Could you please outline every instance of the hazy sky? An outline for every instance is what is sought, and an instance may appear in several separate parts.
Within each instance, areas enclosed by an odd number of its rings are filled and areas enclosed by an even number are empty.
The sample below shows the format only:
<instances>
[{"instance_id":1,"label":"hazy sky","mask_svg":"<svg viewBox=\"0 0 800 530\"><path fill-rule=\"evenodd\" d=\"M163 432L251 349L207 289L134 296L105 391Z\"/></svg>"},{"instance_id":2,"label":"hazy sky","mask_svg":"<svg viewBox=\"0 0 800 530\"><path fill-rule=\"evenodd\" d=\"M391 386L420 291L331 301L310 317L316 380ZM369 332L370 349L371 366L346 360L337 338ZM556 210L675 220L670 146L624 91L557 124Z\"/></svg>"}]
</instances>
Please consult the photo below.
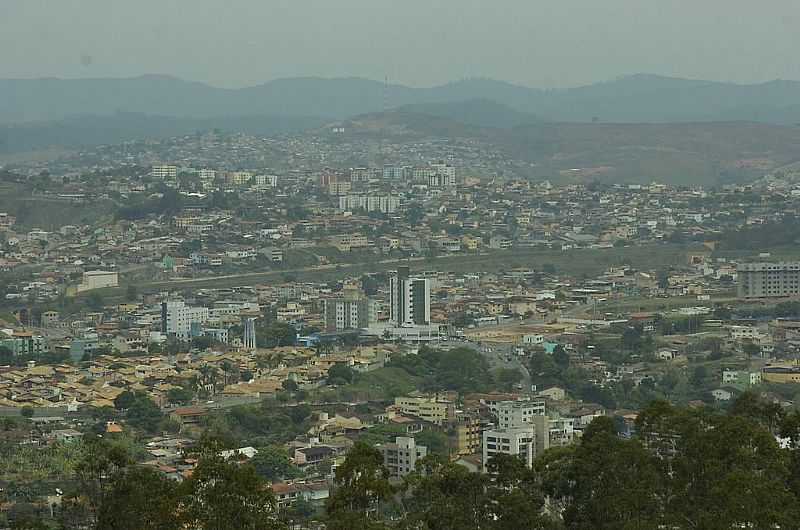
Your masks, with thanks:
<instances>
[{"instance_id":1,"label":"hazy sky","mask_svg":"<svg viewBox=\"0 0 800 530\"><path fill-rule=\"evenodd\" d=\"M634 73L647 73L742 82L800 78L800 3L796 0L241 0L0 0L0 77L74 77L133 76L148 73L168 74L221 86L245 86L287 76L357 76L415 85L431 85L466 77L490 77L532 86L572 86Z\"/></svg>"}]
</instances>

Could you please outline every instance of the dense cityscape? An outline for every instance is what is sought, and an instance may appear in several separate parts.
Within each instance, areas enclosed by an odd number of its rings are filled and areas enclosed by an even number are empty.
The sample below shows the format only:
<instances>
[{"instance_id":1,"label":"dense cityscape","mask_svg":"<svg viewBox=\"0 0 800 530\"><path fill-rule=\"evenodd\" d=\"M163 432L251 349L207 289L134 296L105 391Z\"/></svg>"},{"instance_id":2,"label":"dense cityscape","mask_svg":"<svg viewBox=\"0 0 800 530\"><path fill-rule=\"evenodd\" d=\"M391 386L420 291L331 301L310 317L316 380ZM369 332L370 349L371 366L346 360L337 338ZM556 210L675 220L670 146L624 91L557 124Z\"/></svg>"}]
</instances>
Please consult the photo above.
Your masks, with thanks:
<instances>
[{"instance_id":1,"label":"dense cityscape","mask_svg":"<svg viewBox=\"0 0 800 530\"><path fill-rule=\"evenodd\" d=\"M800 232L796 219L800 195L790 167L750 184L707 189L659 184L561 184L504 176L442 142L426 163L411 165L412 157L384 166L330 167L321 162L341 159L319 142L274 141L297 151L276 169L253 164L267 140L215 132L157 142L103 147L49 164L32 163L3 168L2 187L19 202L1 215L2 314L0 336L0 405L4 428L2 488L10 521L30 514L79 525L113 515L73 490L85 454L125 447L132 462L153 473L137 479L189 485L204 468L197 456L214 447L214 466L252 464L256 479L270 486L273 523L304 527L354 528L363 523L336 522L333 506L343 491L340 473L374 450L389 490L416 480L447 480L451 473L498 474L495 465L521 465L517 473L542 465L554 448L575 448L602 418L621 441L640 435L655 402L662 399L686 410L724 413L752 399L782 417L795 408L800 338L798 264L785 260ZM531 515L542 526L570 517L553 494ZM389 494L367 500L364 522L392 509ZM791 434L770 423L779 443L790 444ZM419 476L434 459L442 469ZM355 142L346 148L365 158Z\"/></svg>"},{"instance_id":2,"label":"dense cityscape","mask_svg":"<svg viewBox=\"0 0 800 530\"><path fill-rule=\"evenodd\" d=\"M502 2L350 0L333 2L106 0L57 1L1 0L0 19L0 530L800 530L800 215L800 4L789 2L506 1Z\"/></svg>"}]
</instances>

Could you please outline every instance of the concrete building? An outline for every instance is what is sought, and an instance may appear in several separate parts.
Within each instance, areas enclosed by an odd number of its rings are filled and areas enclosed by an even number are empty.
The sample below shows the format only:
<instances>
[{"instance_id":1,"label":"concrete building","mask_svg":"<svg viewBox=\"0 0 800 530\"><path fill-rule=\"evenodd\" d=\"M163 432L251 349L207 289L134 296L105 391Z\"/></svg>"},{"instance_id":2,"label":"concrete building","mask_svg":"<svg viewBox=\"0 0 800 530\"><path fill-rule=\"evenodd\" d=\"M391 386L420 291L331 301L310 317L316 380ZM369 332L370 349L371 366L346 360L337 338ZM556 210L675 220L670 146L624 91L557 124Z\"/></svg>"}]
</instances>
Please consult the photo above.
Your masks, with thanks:
<instances>
[{"instance_id":1,"label":"concrete building","mask_svg":"<svg viewBox=\"0 0 800 530\"><path fill-rule=\"evenodd\" d=\"M162 303L161 309L162 333L184 340L191 338L193 328L200 332L199 326L209 320L209 312L208 308L187 306L183 301L169 301Z\"/></svg>"},{"instance_id":2,"label":"concrete building","mask_svg":"<svg viewBox=\"0 0 800 530\"><path fill-rule=\"evenodd\" d=\"M788 364L776 365L770 365L763 367L761 375L763 381L771 383L800 383L800 364Z\"/></svg>"},{"instance_id":3,"label":"concrete building","mask_svg":"<svg viewBox=\"0 0 800 530\"><path fill-rule=\"evenodd\" d=\"M325 328L327 332L342 331L352 329L363 329L368 327L375 319L371 301L366 297L362 295L346 295L341 297L326 299L324 305Z\"/></svg>"},{"instance_id":4,"label":"concrete building","mask_svg":"<svg viewBox=\"0 0 800 530\"><path fill-rule=\"evenodd\" d=\"M31 331L20 330L7 333L0 331L0 347L8 348L14 356L31 355L40 355L48 350L47 340L42 335L34 335Z\"/></svg>"},{"instance_id":5,"label":"concrete building","mask_svg":"<svg viewBox=\"0 0 800 530\"><path fill-rule=\"evenodd\" d=\"M118 287L118 273L113 271L104 271L97 270L84 272L82 283L77 286L77 290L79 293L101 288L114 287Z\"/></svg>"},{"instance_id":6,"label":"concrete building","mask_svg":"<svg viewBox=\"0 0 800 530\"><path fill-rule=\"evenodd\" d=\"M255 187L264 189L267 188L273 188L277 187L277 183L278 179L277 175L256 175L254 178Z\"/></svg>"},{"instance_id":7,"label":"concrete building","mask_svg":"<svg viewBox=\"0 0 800 530\"><path fill-rule=\"evenodd\" d=\"M481 445L481 423L478 417L474 415L461 413L457 415L456 420L449 426L451 455L471 455L479 452Z\"/></svg>"},{"instance_id":8,"label":"concrete building","mask_svg":"<svg viewBox=\"0 0 800 530\"><path fill-rule=\"evenodd\" d=\"M437 395L429 395L425 396L403 396L395 398L395 406L398 407L403 414L415 416L421 419L434 424L439 425L446 423L455 416L455 405L451 400L445 399Z\"/></svg>"},{"instance_id":9,"label":"concrete building","mask_svg":"<svg viewBox=\"0 0 800 530\"><path fill-rule=\"evenodd\" d=\"M795 296L800 295L800 262L764 262L760 263L744 263L737 266L738 289L738 297L743 298L761 298Z\"/></svg>"},{"instance_id":10,"label":"concrete building","mask_svg":"<svg viewBox=\"0 0 800 530\"><path fill-rule=\"evenodd\" d=\"M389 471L391 478L402 478L414 471L417 462L427 456L427 448L416 444L415 439L410 437L396 437L394 443L390 443L379 445L376 448L382 453L384 465Z\"/></svg>"},{"instance_id":11,"label":"concrete building","mask_svg":"<svg viewBox=\"0 0 800 530\"><path fill-rule=\"evenodd\" d=\"M386 214L394 213L400 206L400 200L398 197L386 195L347 195L339 197L339 211L350 211L358 209L362 209L368 212L372 212L376 211Z\"/></svg>"},{"instance_id":12,"label":"concrete building","mask_svg":"<svg viewBox=\"0 0 800 530\"><path fill-rule=\"evenodd\" d=\"M426 325L430 324L430 280L423 278L410 278L408 267L399 267L397 271L390 279L390 322L396 326L403 326Z\"/></svg>"},{"instance_id":13,"label":"concrete building","mask_svg":"<svg viewBox=\"0 0 800 530\"><path fill-rule=\"evenodd\" d=\"M151 169L151 174L154 178L167 179L171 179L173 180L177 178L177 166L171 165L154 165Z\"/></svg>"},{"instance_id":14,"label":"concrete building","mask_svg":"<svg viewBox=\"0 0 800 530\"><path fill-rule=\"evenodd\" d=\"M51 328L60 327L60 317L58 312L54 311L46 311L41 314L41 324L40 322L42 328Z\"/></svg>"},{"instance_id":15,"label":"concrete building","mask_svg":"<svg viewBox=\"0 0 800 530\"><path fill-rule=\"evenodd\" d=\"M498 426L503 429L508 428L518 428L533 424L535 416L544 416L546 413L545 401L503 401L497 403L494 407L490 407L490 409L497 419Z\"/></svg>"},{"instance_id":16,"label":"concrete building","mask_svg":"<svg viewBox=\"0 0 800 530\"><path fill-rule=\"evenodd\" d=\"M535 426L532 424L525 427L506 429L491 429L483 432L482 441L482 460L484 473L488 471L488 464L493 457L498 454L504 454L521 457L528 468L530 468L536 455L536 441Z\"/></svg>"}]
</instances>

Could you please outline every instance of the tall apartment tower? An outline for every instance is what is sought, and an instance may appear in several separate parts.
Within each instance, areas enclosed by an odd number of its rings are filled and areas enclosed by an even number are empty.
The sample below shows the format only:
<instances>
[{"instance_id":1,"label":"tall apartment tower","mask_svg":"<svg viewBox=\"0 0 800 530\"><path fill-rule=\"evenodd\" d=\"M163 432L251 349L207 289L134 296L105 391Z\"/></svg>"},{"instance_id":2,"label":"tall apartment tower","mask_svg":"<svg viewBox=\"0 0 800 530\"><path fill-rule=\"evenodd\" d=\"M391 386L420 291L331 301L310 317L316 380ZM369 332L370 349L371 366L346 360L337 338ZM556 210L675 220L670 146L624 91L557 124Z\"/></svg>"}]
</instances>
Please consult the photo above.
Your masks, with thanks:
<instances>
[{"instance_id":1,"label":"tall apartment tower","mask_svg":"<svg viewBox=\"0 0 800 530\"><path fill-rule=\"evenodd\" d=\"M324 305L325 329L330 332L367 328L374 319L371 301L366 296L348 296L344 296L325 300Z\"/></svg>"},{"instance_id":2,"label":"tall apartment tower","mask_svg":"<svg viewBox=\"0 0 800 530\"><path fill-rule=\"evenodd\" d=\"M256 339L255 322L255 318L250 317L243 320L243 345L245 349L254 350L257 348Z\"/></svg>"},{"instance_id":3,"label":"tall apartment tower","mask_svg":"<svg viewBox=\"0 0 800 530\"><path fill-rule=\"evenodd\" d=\"M409 267L398 267L397 271L390 279L390 320L395 326L406 327L417 325L430 325L430 280L422 278L410 278Z\"/></svg>"},{"instance_id":4,"label":"tall apartment tower","mask_svg":"<svg viewBox=\"0 0 800 530\"><path fill-rule=\"evenodd\" d=\"M737 268L738 294L739 298L761 298L795 296L800 295L800 262L773 262L769 263L740 263Z\"/></svg>"}]
</instances>

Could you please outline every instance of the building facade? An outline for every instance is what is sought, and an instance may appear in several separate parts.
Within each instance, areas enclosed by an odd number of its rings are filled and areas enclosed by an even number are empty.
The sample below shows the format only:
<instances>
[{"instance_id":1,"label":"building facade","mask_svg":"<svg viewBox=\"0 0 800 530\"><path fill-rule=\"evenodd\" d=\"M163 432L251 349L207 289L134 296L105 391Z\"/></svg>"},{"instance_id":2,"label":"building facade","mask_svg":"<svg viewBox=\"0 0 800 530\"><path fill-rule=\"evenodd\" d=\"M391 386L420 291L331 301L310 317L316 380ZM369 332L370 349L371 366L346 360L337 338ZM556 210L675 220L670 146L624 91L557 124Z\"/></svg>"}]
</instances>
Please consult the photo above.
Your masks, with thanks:
<instances>
[{"instance_id":1,"label":"building facade","mask_svg":"<svg viewBox=\"0 0 800 530\"><path fill-rule=\"evenodd\" d=\"M383 457L384 466L389 470L390 477L395 478L401 478L411 473L415 470L416 463L427 456L427 448L424 446L417 445L415 439L410 437L396 437L394 443L381 444L377 447Z\"/></svg>"},{"instance_id":2,"label":"building facade","mask_svg":"<svg viewBox=\"0 0 800 530\"><path fill-rule=\"evenodd\" d=\"M482 460L484 472L488 471L488 464L495 455L500 454L504 454L521 457L528 468L530 468L536 455L536 443L535 428L532 423L531 425L524 427L508 429L498 429L484 430L482 438Z\"/></svg>"},{"instance_id":3,"label":"building facade","mask_svg":"<svg viewBox=\"0 0 800 530\"><path fill-rule=\"evenodd\" d=\"M399 267L397 271L390 279L390 320L393 325L403 327L401 326L429 325L431 321L430 314L430 280L423 278L410 278L409 267Z\"/></svg>"},{"instance_id":4,"label":"building facade","mask_svg":"<svg viewBox=\"0 0 800 530\"><path fill-rule=\"evenodd\" d=\"M369 299L363 296L355 297L346 297L326 299L324 303L325 329L330 332L366 328L370 325L372 312L371 303Z\"/></svg>"},{"instance_id":5,"label":"building facade","mask_svg":"<svg viewBox=\"0 0 800 530\"><path fill-rule=\"evenodd\" d=\"M177 175L177 167L173 165L154 165L151 169L151 174L154 178L167 179L176 179Z\"/></svg>"},{"instance_id":6,"label":"building facade","mask_svg":"<svg viewBox=\"0 0 800 530\"><path fill-rule=\"evenodd\" d=\"M740 263L737 268L738 294L739 298L763 298L793 296L800 295L800 262L764 262L760 263Z\"/></svg>"},{"instance_id":7,"label":"building facade","mask_svg":"<svg viewBox=\"0 0 800 530\"><path fill-rule=\"evenodd\" d=\"M209 312L208 308L187 306L183 301L170 301L163 302L161 307L162 333L183 340L187 340L191 338L193 328L199 330L201 325L209 320Z\"/></svg>"}]
</instances>

